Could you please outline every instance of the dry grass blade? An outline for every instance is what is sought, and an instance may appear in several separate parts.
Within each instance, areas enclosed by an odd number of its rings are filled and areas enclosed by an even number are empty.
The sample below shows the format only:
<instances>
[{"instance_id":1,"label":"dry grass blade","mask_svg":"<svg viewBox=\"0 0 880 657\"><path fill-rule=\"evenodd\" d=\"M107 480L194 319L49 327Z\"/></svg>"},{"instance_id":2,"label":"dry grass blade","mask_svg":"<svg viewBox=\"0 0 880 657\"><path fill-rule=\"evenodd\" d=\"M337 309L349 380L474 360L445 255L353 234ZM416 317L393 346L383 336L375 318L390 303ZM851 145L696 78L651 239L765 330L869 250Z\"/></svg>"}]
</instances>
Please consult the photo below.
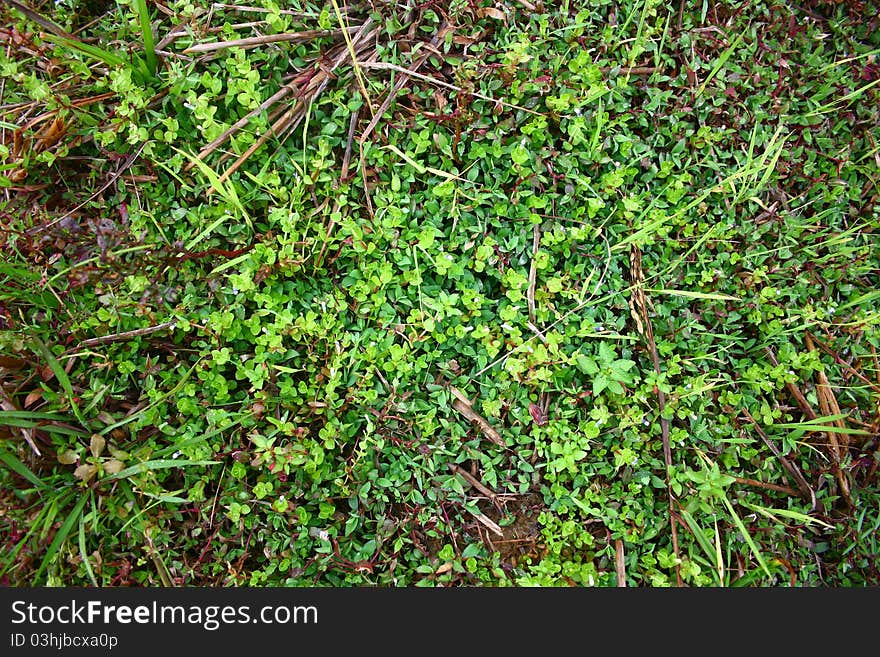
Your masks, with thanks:
<instances>
[{"instance_id":1,"label":"dry grass blade","mask_svg":"<svg viewBox=\"0 0 880 657\"><path fill-rule=\"evenodd\" d=\"M787 381L786 386L797 402L799 406L809 420L816 420L818 416L812 408L799 388L795 383L788 383ZM766 352L773 365L778 366L779 364L774 352L770 347L766 347Z\"/></svg>"},{"instance_id":2,"label":"dry grass blade","mask_svg":"<svg viewBox=\"0 0 880 657\"><path fill-rule=\"evenodd\" d=\"M351 57L348 45L335 49L331 66L327 68L321 67L315 72L307 86L300 94L293 107L288 109L231 165L218 177L220 182L227 180L246 160L272 137L281 134L286 131L294 130L304 118L308 107L320 95L330 82L336 69L350 61ZM367 49L379 28L372 27L369 19L351 40L352 47L357 58Z\"/></svg>"},{"instance_id":3,"label":"dry grass blade","mask_svg":"<svg viewBox=\"0 0 880 657\"><path fill-rule=\"evenodd\" d=\"M836 432L829 430L826 434L830 447L830 455L836 478L840 486L840 492L848 506L852 506L852 501L850 487L846 474L840 466L843 457L848 447L848 439L845 433L841 433L839 440ZM816 373L818 381L816 389L820 410L824 416L841 415L839 406L825 372L821 370ZM816 349L809 333L805 335L806 347L812 352ZM846 428L842 420L838 418L834 422L835 426L842 429Z\"/></svg>"},{"instance_id":4,"label":"dry grass blade","mask_svg":"<svg viewBox=\"0 0 880 657\"><path fill-rule=\"evenodd\" d=\"M786 458L769 438L754 418L745 407L741 409L744 415L754 427L762 440L780 462L785 470L790 474L797 484L803 498L810 501L814 510L816 507L816 499L815 494L798 467Z\"/></svg>"},{"instance_id":5,"label":"dry grass blade","mask_svg":"<svg viewBox=\"0 0 880 657\"><path fill-rule=\"evenodd\" d=\"M549 341L543 332L530 320L527 323L528 328L533 332L536 337L546 345L549 345Z\"/></svg>"},{"instance_id":6,"label":"dry grass blade","mask_svg":"<svg viewBox=\"0 0 880 657\"><path fill-rule=\"evenodd\" d=\"M336 0L331 0L337 19L343 29L342 31L348 50L356 80L364 102L372 115L374 111L366 85L361 67L358 60L359 59L356 47L348 32L349 32L346 22L346 18L343 14Z\"/></svg>"},{"instance_id":7,"label":"dry grass blade","mask_svg":"<svg viewBox=\"0 0 880 657\"><path fill-rule=\"evenodd\" d=\"M341 168L340 181L346 181L348 177L355 131L360 113L360 109L353 111L350 118L348 135Z\"/></svg>"},{"instance_id":8,"label":"dry grass blade","mask_svg":"<svg viewBox=\"0 0 880 657\"><path fill-rule=\"evenodd\" d=\"M269 129L260 136L240 157L218 177L218 183L223 183L255 152L265 144L271 137L279 134L289 128L295 128L296 124L302 119L302 111L305 105L299 101L293 108L289 109L282 114L280 118L273 122ZM213 191L213 185L210 191Z\"/></svg>"},{"instance_id":9,"label":"dry grass blade","mask_svg":"<svg viewBox=\"0 0 880 657\"><path fill-rule=\"evenodd\" d=\"M607 74L616 70L622 75L650 75L663 69L658 67L650 66L616 67L605 66L607 67L599 67L600 72Z\"/></svg>"},{"instance_id":10,"label":"dry grass blade","mask_svg":"<svg viewBox=\"0 0 880 657\"><path fill-rule=\"evenodd\" d=\"M106 182L88 198L53 221L42 224L34 229L36 233L44 232L67 217L72 215L96 199L107 189L114 185L119 178L130 169L139 156L146 144L142 143L126 156L115 171L111 174Z\"/></svg>"},{"instance_id":11,"label":"dry grass blade","mask_svg":"<svg viewBox=\"0 0 880 657\"><path fill-rule=\"evenodd\" d=\"M431 49L427 48L425 52L421 54L408 70L402 72L399 78L395 82L394 86L386 95L383 101L371 120L359 138L360 143L364 143L372 133L382 116L389 107L392 101L411 77L415 76L431 54ZM432 39L430 43L432 47L440 44L451 29L448 23L444 23L438 32Z\"/></svg>"},{"instance_id":12,"label":"dry grass blade","mask_svg":"<svg viewBox=\"0 0 880 657\"><path fill-rule=\"evenodd\" d=\"M626 581L625 558L624 545L622 540L618 539L615 542L615 560L617 580L617 587L627 587Z\"/></svg>"},{"instance_id":13,"label":"dry grass blade","mask_svg":"<svg viewBox=\"0 0 880 657\"><path fill-rule=\"evenodd\" d=\"M316 14L293 10L277 9L272 10L262 7L230 4L226 3L212 3L211 10L218 9L246 13L271 13L276 12L280 14L301 17L314 17Z\"/></svg>"},{"instance_id":14,"label":"dry grass blade","mask_svg":"<svg viewBox=\"0 0 880 657\"><path fill-rule=\"evenodd\" d=\"M119 333L102 336L85 340L80 345L81 348L85 348L99 345L128 340L133 338L151 334L157 332L174 327L176 323L174 320L157 325Z\"/></svg>"},{"instance_id":15,"label":"dry grass blade","mask_svg":"<svg viewBox=\"0 0 880 657\"><path fill-rule=\"evenodd\" d=\"M640 248L633 242L630 248L630 278L632 282L630 305L631 314L638 332L642 335L651 356L654 371L658 376L662 373L652 325L648 312L648 301L644 293L644 272L642 266L642 257ZM674 512L674 497L669 480L669 473L672 467L672 459L669 422L664 416L666 403L664 392L658 388L657 393L660 418L662 444L666 471L668 506L674 555L676 559L676 576L678 587L683 585L679 563L680 563L676 516Z\"/></svg>"},{"instance_id":16,"label":"dry grass blade","mask_svg":"<svg viewBox=\"0 0 880 657\"><path fill-rule=\"evenodd\" d=\"M535 294L536 288L537 264L537 258L540 246L540 239L541 235L540 228L540 224L535 224L533 228L533 245L532 256L528 278L527 300L529 320L531 324L536 324Z\"/></svg>"},{"instance_id":17,"label":"dry grass blade","mask_svg":"<svg viewBox=\"0 0 880 657\"><path fill-rule=\"evenodd\" d=\"M449 464L449 469L454 473L461 476L463 478L472 486L492 501L493 504L501 511L501 506L498 500L498 496L490 489L483 484L479 480L464 469L454 464Z\"/></svg>"},{"instance_id":18,"label":"dry grass blade","mask_svg":"<svg viewBox=\"0 0 880 657\"><path fill-rule=\"evenodd\" d=\"M41 456L41 452L36 445L33 439L34 431L31 427L30 429L22 427L19 430L22 436L22 437L29 446L36 456ZM13 403L1 386L0 387L0 409L7 411L15 411L20 410Z\"/></svg>"},{"instance_id":19,"label":"dry grass blade","mask_svg":"<svg viewBox=\"0 0 880 657\"><path fill-rule=\"evenodd\" d=\"M16 0L7 0L5 2L14 8L31 20L38 24L49 32L63 38L77 41L77 38L53 22L33 10L23 3Z\"/></svg>"},{"instance_id":20,"label":"dry grass blade","mask_svg":"<svg viewBox=\"0 0 880 657\"><path fill-rule=\"evenodd\" d=\"M488 421L475 411L471 401L462 393L454 387L450 387L450 391L455 398L452 404L453 408L477 425L483 434L492 442L501 447L506 447L506 443L497 431L490 425Z\"/></svg>"},{"instance_id":21,"label":"dry grass blade","mask_svg":"<svg viewBox=\"0 0 880 657\"><path fill-rule=\"evenodd\" d=\"M384 62L364 62L360 65L364 68L391 70L410 75L412 77L461 93L465 93L480 99L495 103L501 106L523 111L530 114L543 117L542 113L522 106L505 102L485 95L478 92L466 90L456 85L448 83L426 75L415 72L398 65Z\"/></svg>"},{"instance_id":22,"label":"dry grass blade","mask_svg":"<svg viewBox=\"0 0 880 657\"><path fill-rule=\"evenodd\" d=\"M302 121L309 106L324 90L332 79L335 70L350 60L350 53L347 45L340 45L331 50L327 58L330 62L329 66L323 66L318 63L312 68L301 72L258 106L236 122L215 139L200 150L197 156L199 160L203 160L220 147L231 137L245 127L256 116L270 109L288 96L295 94L297 98L292 107L275 113L274 117L270 117L272 124L229 168L220 175L220 180L224 181L242 165L249 157L272 137L294 129ZM356 33L350 38L356 55L362 54L378 32L369 19L364 24L350 29ZM342 35L343 30L313 30L314 36L327 35ZM297 35L304 41L308 32L291 33ZM186 170L192 169L193 163L188 163ZM220 161L226 160L230 155L225 155ZM211 46L216 44L204 44Z\"/></svg>"},{"instance_id":23,"label":"dry grass blade","mask_svg":"<svg viewBox=\"0 0 880 657\"><path fill-rule=\"evenodd\" d=\"M503 538L504 536L503 530L493 521L480 512L472 511L468 511L482 524L497 535Z\"/></svg>"},{"instance_id":24,"label":"dry grass blade","mask_svg":"<svg viewBox=\"0 0 880 657\"><path fill-rule=\"evenodd\" d=\"M534 12L538 10L538 6L527 0L517 0L518 3L528 10Z\"/></svg>"},{"instance_id":25,"label":"dry grass blade","mask_svg":"<svg viewBox=\"0 0 880 657\"><path fill-rule=\"evenodd\" d=\"M287 42L302 42L318 38L338 36L344 34L340 28L333 30L308 30L304 31L252 37L219 42L197 44L189 47L182 51L185 54L212 52L233 47L251 48L272 43ZM358 31L362 26L348 27L349 31Z\"/></svg>"},{"instance_id":26,"label":"dry grass blade","mask_svg":"<svg viewBox=\"0 0 880 657\"><path fill-rule=\"evenodd\" d=\"M788 487L747 478L735 476L734 478L737 483L741 484L779 492L796 497L801 497L801 493L798 491Z\"/></svg>"},{"instance_id":27,"label":"dry grass blade","mask_svg":"<svg viewBox=\"0 0 880 657\"><path fill-rule=\"evenodd\" d=\"M286 96L297 90L297 84L303 76L299 76L293 81L285 85L274 94L256 108L240 119L214 140L207 145L198 153L197 158L203 160L233 135L246 126L253 117L266 110ZM186 165L185 170L188 170L195 166L195 162L191 162ZM308 74L304 77L309 78L311 74Z\"/></svg>"},{"instance_id":28,"label":"dry grass blade","mask_svg":"<svg viewBox=\"0 0 880 657\"><path fill-rule=\"evenodd\" d=\"M875 392L880 393L880 385L872 381L845 361L828 345L807 330L805 337L812 343L834 359L835 364L839 366L853 376L854 376L866 384Z\"/></svg>"}]
</instances>

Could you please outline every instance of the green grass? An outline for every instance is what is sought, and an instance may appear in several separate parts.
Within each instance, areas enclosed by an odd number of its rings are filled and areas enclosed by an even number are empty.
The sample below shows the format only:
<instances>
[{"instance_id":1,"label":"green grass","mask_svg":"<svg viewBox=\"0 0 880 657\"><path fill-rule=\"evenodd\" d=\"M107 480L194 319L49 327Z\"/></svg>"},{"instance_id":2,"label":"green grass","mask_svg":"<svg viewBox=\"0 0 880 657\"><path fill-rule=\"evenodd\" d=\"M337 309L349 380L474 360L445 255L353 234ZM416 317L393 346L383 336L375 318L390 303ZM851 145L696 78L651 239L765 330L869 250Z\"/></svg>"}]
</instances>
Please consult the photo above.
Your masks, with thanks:
<instances>
[{"instance_id":1,"label":"green grass","mask_svg":"<svg viewBox=\"0 0 880 657\"><path fill-rule=\"evenodd\" d=\"M853 3L719 3L671 8L655 0L546 3L541 11L456 0L410 10L400 3L258 2L235 11L199 1L176 1L151 14L147 2L95 4L67 0L35 10L0 9L21 40L0 55L0 488L3 496L1 582L15 586L615 586L621 576L629 586L868 586L880 583L876 557L880 412L879 87L880 28Z\"/></svg>"}]
</instances>

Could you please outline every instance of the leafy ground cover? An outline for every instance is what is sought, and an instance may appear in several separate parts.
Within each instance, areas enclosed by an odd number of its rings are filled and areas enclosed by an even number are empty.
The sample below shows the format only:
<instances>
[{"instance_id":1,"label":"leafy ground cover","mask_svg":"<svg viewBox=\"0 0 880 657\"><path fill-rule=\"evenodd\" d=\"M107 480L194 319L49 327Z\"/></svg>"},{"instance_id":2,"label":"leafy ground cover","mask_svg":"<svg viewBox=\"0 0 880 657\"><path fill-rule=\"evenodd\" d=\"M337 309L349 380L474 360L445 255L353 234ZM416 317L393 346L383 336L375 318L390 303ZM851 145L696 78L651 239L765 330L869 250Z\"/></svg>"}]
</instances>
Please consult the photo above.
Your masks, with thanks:
<instances>
[{"instance_id":1,"label":"leafy ground cover","mask_svg":"<svg viewBox=\"0 0 880 657\"><path fill-rule=\"evenodd\" d=\"M223 4L190 0L3 3L0 99L0 401L1 579L10 585L409 586L861 586L878 584L880 348L880 186L880 23L869 2L558 2L459 0Z\"/></svg>"}]
</instances>

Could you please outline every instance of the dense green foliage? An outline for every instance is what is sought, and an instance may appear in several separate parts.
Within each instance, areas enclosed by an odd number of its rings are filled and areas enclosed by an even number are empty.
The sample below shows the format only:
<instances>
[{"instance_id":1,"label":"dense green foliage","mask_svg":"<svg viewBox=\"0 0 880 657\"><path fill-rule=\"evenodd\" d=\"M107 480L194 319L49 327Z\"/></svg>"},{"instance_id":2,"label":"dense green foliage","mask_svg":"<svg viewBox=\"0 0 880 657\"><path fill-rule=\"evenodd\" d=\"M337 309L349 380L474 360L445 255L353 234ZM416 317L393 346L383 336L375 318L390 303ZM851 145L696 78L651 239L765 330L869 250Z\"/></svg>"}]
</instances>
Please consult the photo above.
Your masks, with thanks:
<instances>
[{"instance_id":1,"label":"dense green foliage","mask_svg":"<svg viewBox=\"0 0 880 657\"><path fill-rule=\"evenodd\" d=\"M65 0L36 9L72 36L52 35L32 18L4 6L2 121L0 311L3 576L13 584L614 586L622 576L630 586L860 586L877 583L878 488L880 199L880 27L857 3L692 3L681 11L654 0L495 4L480 1L333 4L258 0L259 13L193 1L111 3ZM199 50L198 44L308 31L295 38Z\"/></svg>"}]
</instances>

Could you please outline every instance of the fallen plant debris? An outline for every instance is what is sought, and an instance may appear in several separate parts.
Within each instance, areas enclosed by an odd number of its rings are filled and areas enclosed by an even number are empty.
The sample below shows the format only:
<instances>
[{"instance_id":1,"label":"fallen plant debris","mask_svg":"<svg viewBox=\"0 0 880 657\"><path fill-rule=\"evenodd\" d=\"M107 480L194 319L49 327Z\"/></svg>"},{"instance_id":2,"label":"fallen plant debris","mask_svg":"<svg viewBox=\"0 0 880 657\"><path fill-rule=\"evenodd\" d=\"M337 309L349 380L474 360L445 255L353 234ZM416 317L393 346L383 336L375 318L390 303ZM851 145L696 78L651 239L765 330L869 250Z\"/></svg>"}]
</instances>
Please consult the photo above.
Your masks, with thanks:
<instances>
[{"instance_id":1,"label":"fallen plant debris","mask_svg":"<svg viewBox=\"0 0 880 657\"><path fill-rule=\"evenodd\" d=\"M0 583L14 586L741 586L860 587L878 585L880 509L880 251L880 17L863 1L664 3L654 0L599 0L586 4L480 0L254 3L13 0L0 6Z\"/></svg>"}]
</instances>

